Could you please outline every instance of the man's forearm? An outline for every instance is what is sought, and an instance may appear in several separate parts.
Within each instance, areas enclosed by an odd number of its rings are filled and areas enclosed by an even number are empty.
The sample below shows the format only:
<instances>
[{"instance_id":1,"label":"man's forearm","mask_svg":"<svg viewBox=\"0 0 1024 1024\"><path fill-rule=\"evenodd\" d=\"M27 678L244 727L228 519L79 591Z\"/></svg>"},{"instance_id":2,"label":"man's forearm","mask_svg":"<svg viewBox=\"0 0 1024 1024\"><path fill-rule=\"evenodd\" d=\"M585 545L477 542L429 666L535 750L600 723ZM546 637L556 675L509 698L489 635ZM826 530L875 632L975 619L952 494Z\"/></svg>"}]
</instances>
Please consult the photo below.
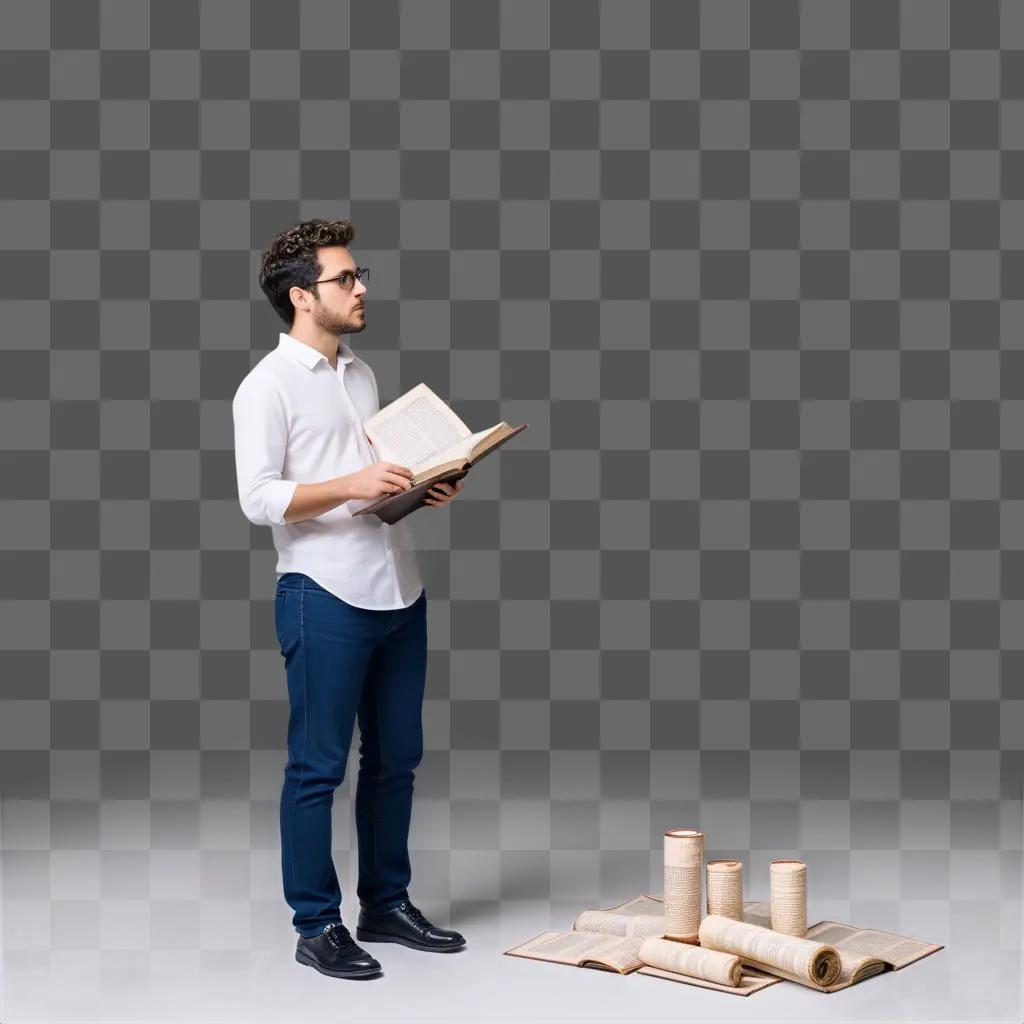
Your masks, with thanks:
<instances>
[{"instance_id":1,"label":"man's forearm","mask_svg":"<svg viewBox=\"0 0 1024 1024\"><path fill-rule=\"evenodd\" d=\"M287 525L324 513L351 499L352 495L349 486L350 476L344 475L317 483L305 484L298 484L284 515Z\"/></svg>"}]
</instances>

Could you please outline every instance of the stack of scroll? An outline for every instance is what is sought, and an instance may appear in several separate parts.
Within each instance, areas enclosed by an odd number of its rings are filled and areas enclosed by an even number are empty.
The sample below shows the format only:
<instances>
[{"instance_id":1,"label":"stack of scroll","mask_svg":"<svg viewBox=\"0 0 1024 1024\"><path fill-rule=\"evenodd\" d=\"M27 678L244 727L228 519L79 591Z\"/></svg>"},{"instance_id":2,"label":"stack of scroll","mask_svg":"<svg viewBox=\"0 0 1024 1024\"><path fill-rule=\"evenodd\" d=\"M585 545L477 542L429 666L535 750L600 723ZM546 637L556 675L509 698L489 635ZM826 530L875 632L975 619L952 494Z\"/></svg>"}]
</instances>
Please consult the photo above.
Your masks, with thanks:
<instances>
[{"instance_id":1,"label":"stack of scroll","mask_svg":"<svg viewBox=\"0 0 1024 1024\"><path fill-rule=\"evenodd\" d=\"M892 933L824 921L806 928L806 865L800 861L775 861L769 866L770 902L744 902L742 890L742 864L737 861L709 861L704 865L702 832L674 828L665 833L665 899L643 894L609 910L587 910L578 915L570 932L544 932L525 943L506 951L507 955L613 971L621 974L638 973L745 996L786 979L822 992L835 992L884 971L899 969L943 948ZM707 915L702 917L702 881L706 870Z\"/></svg>"}]
</instances>

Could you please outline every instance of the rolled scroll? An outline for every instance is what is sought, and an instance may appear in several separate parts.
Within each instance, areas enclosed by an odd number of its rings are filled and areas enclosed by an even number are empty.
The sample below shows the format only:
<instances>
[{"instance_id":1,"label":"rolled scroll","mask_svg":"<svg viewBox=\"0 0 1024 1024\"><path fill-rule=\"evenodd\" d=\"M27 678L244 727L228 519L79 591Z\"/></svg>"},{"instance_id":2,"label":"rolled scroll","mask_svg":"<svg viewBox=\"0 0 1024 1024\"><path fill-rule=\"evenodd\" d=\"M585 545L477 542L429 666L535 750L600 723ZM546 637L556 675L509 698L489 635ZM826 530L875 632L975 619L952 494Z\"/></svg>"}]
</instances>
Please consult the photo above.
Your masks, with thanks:
<instances>
[{"instance_id":1,"label":"rolled scroll","mask_svg":"<svg viewBox=\"0 0 1024 1024\"><path fill-rule=\"evenodd\" d=\"M744 963L815 988L827 988L838 979L841 968L840 955L834 947L811 940L787 935L755 925L716 915L709 915L700 923L699 940L702 947L739 956Z\"/></svg>"},{"instance_id":2,"label":"rolled scroll","mask_svg":"<svg viewBox=\"0 0 1024 1024\"><path fill-rule=\"evenodd\" d=\"M739 957L702 947L656 937L647 937L640 946L638 956L646 965L735 988L740 984L742 969Z\"/></svg>"},{"instance_id":3,"label":"rolled scroll","mask_svg":"<svg viewBox=\"0 0 1024 1024\"><path fill-rule=\"evenodd\" d=\"M770 902L772 930L785 934L801 937L805 936L807 929L806 863L798 860L775 860L769 864L770 888Z\"/></svg>"},{"instance_id":4,"label":"rolled scroll","mask_svg":"<svg viewBox=\"0 0 1024 1024\"><path fill-rule=\"evenodd\" d=\"M743 919L743 900L742 863L734 860L713 860L706 863L706 905L708 914L715 914L739 920Z\"/></svg>"},{"instance_id":5,"label":"rolled scroll","mask_svg":"<svg viewBox=\"0 0 1024 1024\"><path fill-rule=\"evenodd\" d=\"M696 944L701 915L702 876L703 870L703 832L690 829L669 829L664 834L664 896L666 927L665 938Z\"/></svg>"}]
</instances>

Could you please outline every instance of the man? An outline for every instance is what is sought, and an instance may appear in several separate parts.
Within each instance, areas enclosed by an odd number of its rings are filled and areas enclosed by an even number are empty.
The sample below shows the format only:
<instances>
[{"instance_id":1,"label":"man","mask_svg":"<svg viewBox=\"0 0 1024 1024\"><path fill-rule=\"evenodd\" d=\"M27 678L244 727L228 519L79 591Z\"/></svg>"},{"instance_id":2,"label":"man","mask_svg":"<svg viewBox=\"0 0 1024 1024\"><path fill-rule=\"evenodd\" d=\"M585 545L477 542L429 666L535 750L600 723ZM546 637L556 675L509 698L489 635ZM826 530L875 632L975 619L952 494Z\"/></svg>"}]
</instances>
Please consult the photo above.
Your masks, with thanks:
<instances>
[{"instance_id":1,"label":"man","mask_svg":"<svg viewBox=\"0 0 1024 1024\"><path fill-rule=\"evenodd\" d=\"M375 374L342 338L365 329L368 269L358 268L348 248L355 233L350 222L316 220L299 223L276 236L262 255L259 284L289 330L240 383L233 401L237 481L241 508L251 523L270 526L278 557L274 625L286 669L290 709L280 815L283 889L298 933L296 960L327 975L346 978L380 976L381 964L356 944L340 919L341 892L331 854L331 812L335 788L343 781L356 717L362 734L355 806L359 853L357 937L362 941L397 942L418 950L453 951L466 945L462 934L432 925L408 898L411 870L408 849L414 771L423 756L421 716L427 657L426 596L406 523L388 526L374 516L351 516L365 501L409 488L410 469L376 459L362 425L380 407ZM426 501L435 508L448 504L463 485L437 484Z\"/></svg>"}]
</instances>

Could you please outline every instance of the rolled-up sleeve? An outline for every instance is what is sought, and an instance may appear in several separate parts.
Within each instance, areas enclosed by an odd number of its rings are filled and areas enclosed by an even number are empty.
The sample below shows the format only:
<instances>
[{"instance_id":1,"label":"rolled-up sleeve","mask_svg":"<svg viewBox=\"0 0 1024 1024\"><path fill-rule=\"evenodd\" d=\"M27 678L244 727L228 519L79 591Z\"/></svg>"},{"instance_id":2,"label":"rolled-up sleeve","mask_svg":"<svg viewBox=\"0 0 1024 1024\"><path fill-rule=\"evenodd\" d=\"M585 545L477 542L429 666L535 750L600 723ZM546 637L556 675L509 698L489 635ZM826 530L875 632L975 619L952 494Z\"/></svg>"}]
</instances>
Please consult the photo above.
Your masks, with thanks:
<instances>
[{"instance_id":1,"label":"rolled-up sleeve","mask_svg":"<svg viewBox=\"0 0 1024 1024\"><path fill-rule=\"evenodd\" d=\"M240 506L247 519L257 525L285 525L284 515L295 493L297 482L283 479L282 475L287 445L287 420L283 397L270 383L250 375L240 385L233 399L234 443L237 483Z\"/></svg>"}]
</instances>

